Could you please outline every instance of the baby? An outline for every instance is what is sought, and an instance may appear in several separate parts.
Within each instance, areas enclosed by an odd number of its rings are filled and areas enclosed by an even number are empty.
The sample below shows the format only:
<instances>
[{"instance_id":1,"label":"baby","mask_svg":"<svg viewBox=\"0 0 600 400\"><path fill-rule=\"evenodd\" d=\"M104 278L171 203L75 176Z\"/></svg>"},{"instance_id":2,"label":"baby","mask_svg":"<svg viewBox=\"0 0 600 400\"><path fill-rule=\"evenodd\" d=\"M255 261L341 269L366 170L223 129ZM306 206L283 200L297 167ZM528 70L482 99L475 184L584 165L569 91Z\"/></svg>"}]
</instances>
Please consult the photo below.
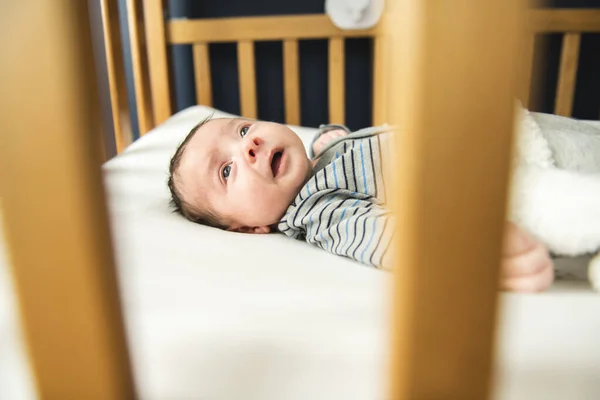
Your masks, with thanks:
<instances>
[{"instance_id":1,"label":"baby","mask_svg":"<svg viewBox=\"0 0 600 400\"><path fill-rule=\"evenodd\" d=\"M386 268L391 267L390 243L395 220L386 206L387 196L383 170L387 167L383 142L391 129L374 127L363 129L353 133L342 125L323 125L313 140L308 157L299 137L285 125L239 118L208 118L194 127L179 147L171 160L168 184L174 209L190 221L227 230L245 233L268 233L276 230L290 237L306 241L333 253L351 258L367 265ZM542 291L549 287L554 278L552 261L543 245L515 225L508 224L502 263L501 289L520 291Z\"/></svg>"}]
</instances>

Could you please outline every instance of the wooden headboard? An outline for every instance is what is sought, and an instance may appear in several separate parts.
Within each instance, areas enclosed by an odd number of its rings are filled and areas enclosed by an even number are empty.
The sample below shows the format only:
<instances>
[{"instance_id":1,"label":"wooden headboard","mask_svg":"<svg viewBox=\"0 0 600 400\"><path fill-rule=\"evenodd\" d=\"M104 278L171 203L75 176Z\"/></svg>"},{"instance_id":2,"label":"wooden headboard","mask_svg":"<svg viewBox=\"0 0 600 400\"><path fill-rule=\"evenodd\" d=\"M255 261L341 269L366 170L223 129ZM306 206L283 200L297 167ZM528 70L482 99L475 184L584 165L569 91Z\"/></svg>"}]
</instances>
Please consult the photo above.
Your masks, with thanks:
<instances>
[{"instance_id":1,"label":"wooden headboard","mask_svg":"<svg viewBox=\"0 0 600 400\"><path fill-rule=\"evenodd\" d=\"M284 98L285 123L300 125L299 74L298 42L307 39L327 39L329 43L328 68L328 104L331 123L345 123L344 106L344 43L347 38L373 38L373 125L387 122L385 103L387 92L385 69L387 52L383 26L385 20L372 29L351 31L338 29L325 14L286 16L248 17L206 19L166 19L162 0L146 0L142 4L135 0L127 0L127 14L138 124L141 136L173 114L168 46L185 44L192 45L197 104L212 106L211 70L208 47L212 43L237 43L237 57L240 91L240 110L244 117L257 118L257 106L254 43L260 41L281 41L283 50ZM523 67L519 97L526 107L531 105L534 50L536 36L561 32L564 36L554 113L567 116L571 115L574 96L581 34L600 31L600 9L538 9L527 12L526 24L529 34L524 44L522 57ZM117 151L123 150L132 140L124 91L116 89L125 87L117 25L114 19L106 18L106 32L112 32L113 41L108 40L106 49L110 75L113 113ZM105 0L106 14L110 14L110 4Z\"/></svg>"},{"instance_id":2,"label":"wooden headboard","mask_svg":"<svg viewBox=\"0 0 600 400\"><path fill-rule=\"evenodd\" d=\"M299 70L298 41L308 39L329 39L329 100L330 122L343 123L345 119L344 112L344 39L349 38L369 37L373 38L377 36L377 29L350 31L343 31L334 26L326 15L314 15L209 19L187 19L162 21L161 1L147 1L144 8L150 79L152 90L152 109L155 125L171 116L171 109L166 45L187 44L192 45L197 98L197 103L212 106L211 74L208 47L211 43L233 42L237 43L237 58L240 87L240 106L242 115L249 118L257 118L254 43L258 41L281 41L283 51L285 123L300 125ZM376 64L382 61L377 53L374 60ZM375 99L380 94L375 90Z\"/></svg>"}]
</instances>

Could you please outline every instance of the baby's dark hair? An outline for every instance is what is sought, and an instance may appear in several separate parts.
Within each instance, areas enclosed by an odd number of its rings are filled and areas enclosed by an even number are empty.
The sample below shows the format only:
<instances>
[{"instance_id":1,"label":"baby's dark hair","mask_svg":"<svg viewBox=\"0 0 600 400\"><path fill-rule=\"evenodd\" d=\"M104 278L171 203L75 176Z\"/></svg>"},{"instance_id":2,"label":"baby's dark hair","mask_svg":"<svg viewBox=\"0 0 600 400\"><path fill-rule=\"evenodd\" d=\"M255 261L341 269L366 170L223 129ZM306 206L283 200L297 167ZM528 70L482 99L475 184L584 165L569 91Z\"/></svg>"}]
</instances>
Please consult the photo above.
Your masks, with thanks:
<instances>
[{"instance_id":1,"label":"baby's dark hair","mask_svg":"<svg viewBox=\"0 0 600 400\"><path fill-rule=\"evenodd\" d=\"M188 144L199 129L201 127L212 119L212 114L191 129L187 136L179 146L170 161L169 170L169 175L167 184L171 194L170 205L175 213L180 214L190 221L196 223L222 229L228 229L210 209L200 210L184 200L181 192L177 186L176 182L176 178L183 155Z\"/></svg>"}]
</instances>

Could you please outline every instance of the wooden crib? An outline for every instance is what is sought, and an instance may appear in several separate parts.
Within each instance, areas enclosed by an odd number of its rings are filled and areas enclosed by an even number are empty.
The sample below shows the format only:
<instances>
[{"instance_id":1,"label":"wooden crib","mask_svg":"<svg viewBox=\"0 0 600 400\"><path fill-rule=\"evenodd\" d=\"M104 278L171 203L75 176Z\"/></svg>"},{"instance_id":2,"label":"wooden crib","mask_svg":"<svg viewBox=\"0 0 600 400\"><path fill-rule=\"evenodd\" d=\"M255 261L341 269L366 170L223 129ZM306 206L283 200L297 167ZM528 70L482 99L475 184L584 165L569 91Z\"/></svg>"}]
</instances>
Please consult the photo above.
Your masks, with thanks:
<instances>
[{"instance_id":1,"label":"wooden crib","mask_svg":"<svg viewBox=\"0 0 600 400\"><path fill-rule=\"evenodd\" d=\"M387 122L385 73L386 57L390 52L385 50L387 32L384 21L372 29L345 31L334 26L326 15L315 15L202 19L183 19L163 20L164 11L161 1L138 2L130 0L128 4L128 21L138 122L142 135L172 115L171 94L167 47L171 45L192 45L197 104L212 106L211 74L208 47L211 43L234 42L238 44L237 57L240 91L240 110L244 117L257 118L255 67L253 46L256 41L281 41L283 51L285 123L300 125L299 57L298 40L325 39L329 40L328 85L330 123L344 123L344 38L373 38L373 124L378 125ZM571 116L578 63L581 34L598 31L598 9L536 9L525 14L527 31L524 37L520 57L523 68L517 96L526 107L531 105L532 79L535 40L537 36L553 33L564 34L554 113L558 115ZM115 122L115 135L118 152L131 142L130 122L126 101L118 87L125 87L118 26L107 22L115 19L116 8L105 2L106 47L107 45L112 114Z\"/></svg>"},{"instance_id":2,"label":"wooden crib","mask_svg":"<svg viewBox=\"0 0 600 400\"><path fill-rule=\"evenodd\" d=\"M526 106L530 101L534 35L554 32L564 35L554 113L571 115L581 33L600 32L600 10L525 10L517 0L491 3L471 0L458 7L435 1L388 2L385 14L377 28L347 32L334 27L325 15L187 20L164 20L162 0L126 0L139 128L143 134L172 116L167 45L192 43L198 104L212 105L208 45L217 42L237 42L241 112L252 119L257 115L253 42L280 40L283 47L285 118L288 124L300 124L298 40L320 38L329 40L329 122L344 123L344 38L367 37L374 39L373 124L400 122L407 133L398 144L399 166L394 207L403 222L395 238L398 265L394 303L390 398L486 398L492 375L491 362L495 328L497 281L512 142L513 99L518 96ZM77 1L55 2L47 0L31 5L20 3L4 14L2 37L22 38L21 48L16 52L8 39L2 42L2 53L11 55L0 66L6 81L1 95L6 146L2 145L2 206L25 335L40 398L56 398L58 393L71 393L73 398L131 399L136 397L124 333L100 172L101 152L122 151L131 141L129 114L125 96L116 1L84 2ZM102 13L104 48L92 48L88 14L90 10ZM104 97L96 72L105 70L109 92ZM98 123L103 111L109 111L112 127ZM82 351L65 353L57 343L67 343ZM461 309L442 301L452 295ZM107 63L94 68L93 54ZM453 315L449 318L427 318L433 315ZM441 270L454 272L437 279ZM486 221L486 234L481 234L482 221ZM99 137L108 138L99 147Z\"/></svg>"}]
</instances>

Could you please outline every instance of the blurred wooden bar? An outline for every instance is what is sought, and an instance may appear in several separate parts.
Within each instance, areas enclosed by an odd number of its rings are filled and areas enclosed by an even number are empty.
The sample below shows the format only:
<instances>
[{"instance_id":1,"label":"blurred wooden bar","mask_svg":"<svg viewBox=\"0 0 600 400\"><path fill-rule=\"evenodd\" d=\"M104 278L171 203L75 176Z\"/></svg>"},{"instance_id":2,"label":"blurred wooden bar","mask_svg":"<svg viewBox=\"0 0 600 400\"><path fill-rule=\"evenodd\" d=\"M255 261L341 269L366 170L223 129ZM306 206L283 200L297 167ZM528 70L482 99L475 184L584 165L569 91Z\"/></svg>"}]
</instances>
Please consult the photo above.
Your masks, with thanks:
<instances>
[{"instance_id":1,"label":"blurred wooden bar","mask_svg":"<svg viewBox=\"0 0 600 400\"><path fill-rule=\"evenodd\" d=\"M581 34L577 33L567 33L563 35L559 75L555 102L554 113L561 116L570 117L572 112L575 90L576 78L578 66L580 42L581 40Z\"/></svg>"},{"instance_id":2,"label":"blurred wooden bar","mask_svg":"<svg viewBox=\"0 0 600 400\"><path fill-rule=\"evenodd\" d=\"M75 0L65 1L42 0L34 2L14 2L0 15L1 53L7 55L0 64L3 85L0 95L2 142L0 158L2 162L1 188L3 213L14 281L19 300L21 321L39 399L136 399L124 328L101 179L97 137L100 127L87 2Z\"/></svg>"},{"instance_id":3,"label":"blurred wooden bar","mask_svg":"<svg viewBox=\"0 0 600 400\"><path fill-rule=\"evenodd\" d=\"M523 50L521 64L521 76L519 93L519 97L524 108L530 108L532 105L532 79L534 60L535 38L535 34L527 34L522 44Z\"/></svg>"},{"instance_id":4,"label":"blurred wooden bar","mask_svg":"<svg viewBox=\"0 0 600 400\"><path fill-rule=\"evenodd\" d=\"M145 31L141 0L126 0L128 29L130 45L134 88L136 101L135 105L138 117L138 124L140 136L146 134L153 126L153 114L151 100L151 91L149 79L147 48L145 40Z\"/></svg>"},{"instance_id":5,"label":"blurred wooden bar","mask_svg":"<svg viewBox=\"0 0 600 400\"><path fill-rule=\"evenodd\" d=\"M394 69L387 82L390 93L389 122L400 127L396 150L395 208L398 220L395 241L396 260L390 383L390 399L486 399L489 395L495 326L498 278L506 205L514 110L519 68L516 54L524 23L519 1L486 2L467 0L460 4L430 0L406 0L386 3L394 23L387 26L391 47L390 62Z\"/></svg>"},{"instance_id":6,"label":"blurred wooden bar","mask_svg":"<svg viewBox=\"0 0 600 400\"><path fill-rule=\"evenodd\" d=\"M124 64L119 24L118 5L116 0L101 0L100 5L104 39L106 62L111 108L114 124L114 134L117 153L121 152L132 143L132 134L127 97Z\"/></svg>"},{"instance_id":7,"label":"blurred wooden bar","mask_svg":"<svg viewBox=\"0 0 600 400\"><path fill-rule=\"evenodd\" d=\"M172 111L169 76L169 68L165 32L164 9L164 0L143 0L143 10L148 60L148 65L152 102L152 108L154 120L154 126L164 122L171 116Z\"/></svg>"}]
</instances>

